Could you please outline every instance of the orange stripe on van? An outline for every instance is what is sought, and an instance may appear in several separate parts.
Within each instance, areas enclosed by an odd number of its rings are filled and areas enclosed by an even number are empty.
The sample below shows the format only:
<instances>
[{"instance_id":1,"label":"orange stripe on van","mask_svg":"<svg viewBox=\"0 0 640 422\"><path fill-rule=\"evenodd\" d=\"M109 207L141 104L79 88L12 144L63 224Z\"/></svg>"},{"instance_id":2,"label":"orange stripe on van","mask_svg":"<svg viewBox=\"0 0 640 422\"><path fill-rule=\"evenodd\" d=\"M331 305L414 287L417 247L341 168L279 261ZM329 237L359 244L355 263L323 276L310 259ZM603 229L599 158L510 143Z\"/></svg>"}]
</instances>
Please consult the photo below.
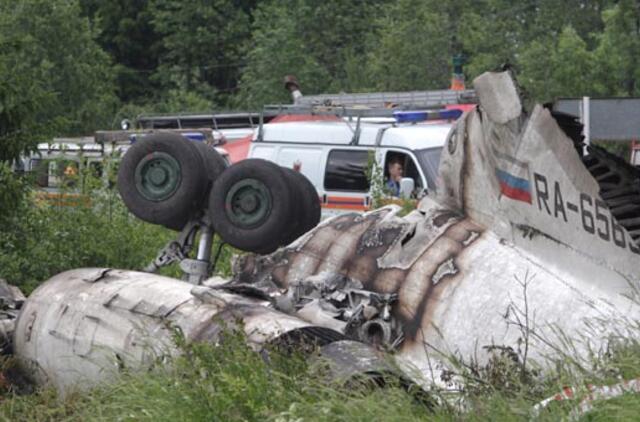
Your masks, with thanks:
<instances>
[{"instance_id":1,"label":"orange stripe on van","mask_svg":"<svg viewBox=\"0 0 640 422\"><path fill-rule=\"evenodd\" d=\"M338 209L361 210L367 210L368 208L364 203L364 199L360 197L343 197L329 196L326 198L326 202L322 203L322 207L329 209Z\"/></svg>"},{"instance_id":2,"label":"orange stripe on van","mask_svg":"<svg viewBox=\"0 0 640 422\"><path fill-rule=\"evenodd\" d=\"M48 203L55 206L67 206L76 207L80 206L87 207L91 206L91 200L89 196L82 194L74 193L50 192L40 191L36 191L36 203Z\"/></svg>"}]
</instances>

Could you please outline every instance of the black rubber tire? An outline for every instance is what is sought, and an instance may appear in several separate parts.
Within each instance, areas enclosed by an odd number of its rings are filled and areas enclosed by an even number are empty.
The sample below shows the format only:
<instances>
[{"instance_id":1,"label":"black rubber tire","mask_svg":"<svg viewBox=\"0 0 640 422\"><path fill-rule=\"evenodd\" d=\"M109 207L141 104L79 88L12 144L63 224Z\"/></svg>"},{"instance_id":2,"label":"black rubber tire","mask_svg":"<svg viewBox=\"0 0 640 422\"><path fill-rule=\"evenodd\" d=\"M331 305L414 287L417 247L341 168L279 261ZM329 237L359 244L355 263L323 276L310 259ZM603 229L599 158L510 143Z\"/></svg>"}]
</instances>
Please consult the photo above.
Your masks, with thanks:
<instances>
[{"instance_id":1,"label":"black rubber tire","mask_svg":"<svg viewBox=\"0 0 640 422\"><path fill-rule=\"evenodd\" d=\"M164 226L174 230L181 230L186 224L191 216L200 210L204 199L207 180L202 160L196 148L192 142L178 134L161 132L149 135L137 142L128 149L121 162L118 173L117 186L123 200L128 209L137 217L147 222ZM136 168L141 161L158 152L166 153L178 163L180 171L180 178L176 190L167 198L160 200L151 200L145 197L138 189L136 185Z\"/></svg>"},{"instance_id":2,"label":"black rubber tire","mask_svg":"<svg viewBox=\"0 0 640 422\"><path fill-rule=\"evenodd\" d=\"M316 188L306 176L299 172L294 172L297 177L302 190L302 202L305 208L304 217L301 224L301 231L300 236L314 228L318 225L321 219L321 203Z\"/></svg>"},{"instance_id":3,"label":"black rubber tire","mask_svg":"<svg viewBox=\"0 0 640 422\"><path fill-rule=\"evenodd\" d=\"M295 195L294 202L294 214L291 220L291 229L289 233L285 233L281 244L286 246L317 225L320 220L321 209L319 200L316 189L310 181L301 173L288 168L282 168Z\"/></svg>"},{"instance_id":4,"label":"black rubber tire","mask_svg":"<svg viewBox=\"0 0 640 422\"><path fill-rule=\"evenodd\" d=\"M227 164L223 157L212 147L205 144L203 142L191 141L196 148L202 160L208 182L204 192L205 198L207 198L214 181L218 178L227 167ZM208 201L204 200L204 205L208 206Z\"/></svg>"},{"instance_id":5,"label":"black rubber tire","mask_svg":"<svg viewBox=\"0 0 640 422\"><path fill-rule=\"evenodd\" d=\"M215 230L225 242L232 246L245 251L265 254L275 251L281 244L283 232L290 228L292 214L292 205L291 190L283 171L277 164L261 159L246 159L228 167L214 183L209 196L209 203L208 212ZM227 197L238 184L251 179L257 181L265 187L265 192L271 205L264 215L255 223L249 226L245 226L232 220L232 211L227 209Z\"/></svg>"},{"instance_id":6,"label":"black rubber tire","mask_svg":"<svg viewBox=\"0 0 640 422\"><path fill-rule=\"evenodd\" d=\"M281 167L290 189L292 201L290 224L288 225L287 230L282 233L281 241L281 245L287 245L297 238L301 227L305 208L302 202L302 188L295 174L296 172L289 168Z\"/></svg>"}]
</instances>

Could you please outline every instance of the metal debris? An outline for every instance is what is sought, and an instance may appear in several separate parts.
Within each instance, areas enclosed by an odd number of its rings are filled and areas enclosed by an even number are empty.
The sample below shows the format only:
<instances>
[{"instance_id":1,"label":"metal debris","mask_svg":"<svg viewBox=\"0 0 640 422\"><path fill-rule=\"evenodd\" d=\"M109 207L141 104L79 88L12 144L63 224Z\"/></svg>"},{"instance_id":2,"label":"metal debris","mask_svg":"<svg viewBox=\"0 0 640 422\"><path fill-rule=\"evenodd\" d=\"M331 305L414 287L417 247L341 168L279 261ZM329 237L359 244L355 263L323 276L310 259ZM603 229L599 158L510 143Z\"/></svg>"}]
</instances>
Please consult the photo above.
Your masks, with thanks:
<instances>
[{"instance_id":1,"label":"metal debris","mask_svg":"<svg viewBox=\"0 0 640 422\"><path fill-rule=\"evenodd\" d=\"M432 277L432 282L435 286L443 277L450 275L454 275L458 273L458 270L454 263L453 259L449 259L443 263L437 268L436 273Z\"/></svg>"},{"instance_id":2,"label":"metal debris","mask_svg":"<svg viewBox=\"0 0 640 422\"><path fill-rule=\"evenodd\" d=\"M7 283L6 280L0 278L0 354L6 354L12 351L16 319L26 298L22 292L18 288Z\"/></svg>"}]
</instances>

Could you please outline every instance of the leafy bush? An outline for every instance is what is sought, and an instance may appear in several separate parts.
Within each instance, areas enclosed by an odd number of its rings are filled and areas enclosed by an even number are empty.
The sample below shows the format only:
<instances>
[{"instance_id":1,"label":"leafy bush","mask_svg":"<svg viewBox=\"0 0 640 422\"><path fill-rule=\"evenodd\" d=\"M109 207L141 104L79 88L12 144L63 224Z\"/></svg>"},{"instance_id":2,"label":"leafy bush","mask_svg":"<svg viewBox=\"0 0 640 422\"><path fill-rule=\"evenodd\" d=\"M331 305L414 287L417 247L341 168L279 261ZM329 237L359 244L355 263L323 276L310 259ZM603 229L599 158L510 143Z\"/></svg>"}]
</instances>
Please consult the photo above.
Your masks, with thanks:
<instances>
[{"instance_id":1,"label":"leafy bush","mask_svg":"<svg viewBox=\"0 0 640 422\"><path fill-rule=\"evenodd\" d=\"M6 163L0 161L0 231L2 226L6 225L9 219L21 211L19 206L24 202L28 189L27 184L13 173L10 166Z\"/></svg>"},{"instance_id":2,"label":"leafy bush","mask_svg":"<svg viewBox=\"0 0 640 422\"><path fill-rule=\"evenodd\" d=\"M116 167L105 160L102 167L106 174L97 178L92 167L83 167L77 175L67 176L60 172L63 187L60 196L46 199L43 192L31 189L27 180L19 178L7 168L6 172L0 166L0 182L4 188L0 190L0 277L21 288L28 294L40 283L65 270L84 267L108 267L137 270L144 268L167 242L175 238L176 233L160 226L145 223L130 214L114 187ZM216 239L213 249L214 255L218 257L215 269L217 273L228 276L231 272L231 255L238 252ZM176 264L160 270L162 274L179 278L181 273Z\"/></svg>"},{"instance_id":3,"label":"leafy bush","mask_svg":"<svg viewBox=\"0 0 640 422\"><path fill-rule=\"evenodd\" d=\"M141 222L130 214L115 191L107 188L88 191L86 196L68 192L63 199L52 202L46 201L36 192L25 188L22 195L14 194L12 201L13 212L4 214L0 228L0 276L28 293L41 282L62 271L82 267L111 267L131 269L140 269L153 259L159 250L174 234L166 229Z\"/></svg>"}]
</instances>

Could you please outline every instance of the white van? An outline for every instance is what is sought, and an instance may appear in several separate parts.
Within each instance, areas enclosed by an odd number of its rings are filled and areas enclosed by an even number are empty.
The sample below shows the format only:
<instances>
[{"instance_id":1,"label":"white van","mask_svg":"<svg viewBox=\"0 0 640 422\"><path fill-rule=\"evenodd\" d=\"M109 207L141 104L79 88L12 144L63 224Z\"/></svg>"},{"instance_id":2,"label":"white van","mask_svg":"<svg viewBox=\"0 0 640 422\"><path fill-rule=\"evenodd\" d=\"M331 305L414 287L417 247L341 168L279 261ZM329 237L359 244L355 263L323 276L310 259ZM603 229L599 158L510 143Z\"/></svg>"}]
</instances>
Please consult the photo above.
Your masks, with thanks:
<instances>
[{"instance_id":1,"label":"white van","mask_svg":"<svg viewBox=\"0 0 640 422\"><path fill-rule=\"evenodd\" d=\"M426 121L403 123L402 115L396 112L396 118L363 118L356 121L343 119L311 121L276 122L263 125L251 143L248 157L266 159L285 167L299 169L314 185L317 189L325 216L347 211L364 211L370 208L372 200L371 188L368 173L371 157L375 157L376 163L384 173L385 182L388 177L387 164L392 160L400 160L404 165L404 176L413 179L414 185L413 196L418 199L435 188L440 155L452 125L452 119L459 117L461 110L447 110L456 112L448 114L439 113L436 117L449 116L449 120ZM425 115L434 112L421 112Z\"/></svg>"}]
</instances>

